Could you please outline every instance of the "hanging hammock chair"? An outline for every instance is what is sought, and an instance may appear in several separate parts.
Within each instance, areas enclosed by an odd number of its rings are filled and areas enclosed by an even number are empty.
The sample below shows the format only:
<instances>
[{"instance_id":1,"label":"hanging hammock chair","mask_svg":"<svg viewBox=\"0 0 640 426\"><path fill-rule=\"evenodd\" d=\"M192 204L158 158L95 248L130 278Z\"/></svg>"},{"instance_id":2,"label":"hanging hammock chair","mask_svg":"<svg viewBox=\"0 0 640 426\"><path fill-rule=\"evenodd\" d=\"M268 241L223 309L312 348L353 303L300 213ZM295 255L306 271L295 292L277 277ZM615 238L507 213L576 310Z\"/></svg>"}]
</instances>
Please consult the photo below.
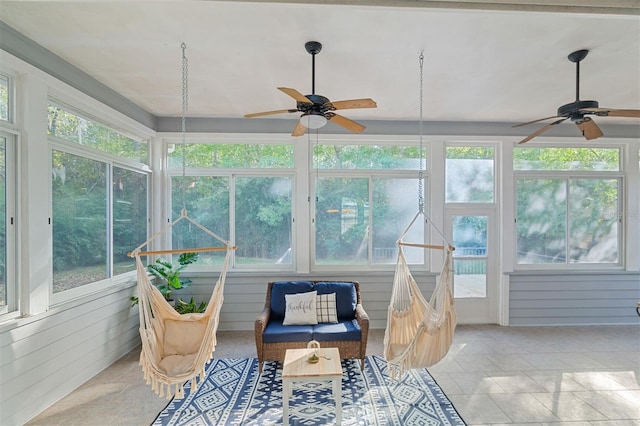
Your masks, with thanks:
<instances>
[{"instance_id":1,"label":"hanging hammock chair","mask_svg":"<svg viewBox=\"0 0 640 426\"><path fill-rule=\"evenodd\" d=\"M387 324L384 339L384 355L388 363L392 377L401 377L406 370L430 367L438 362L447 354L452 342L457 319L452 292L453 277L451 269L452 265L452 253L454 249L450 244L445 246L409 243L403 241L409 229L420 215L424 214L421 208L398 241L398 257L395 272L390 304L388 308ZM442 270L429 302L427 302L411 273L407 263L403 249L404 246L445 250L445 258Z\"/></svg>"},{"instance_id":2,"label":"hanging hammock chair","mask_svg":"<svg viewBox=\"0 0 640 426\"><path fill-rule=\"evenodd\" d=\"M196 391L198 383L198 375L203 381L205 364L212 358L216 343L216 335L222 303L227 269L231 251L235 248L217 235L191 219L183 208L181 216L134 250L128 254L136 260L137 270L140 326L139 330L142 343L140 362L147 382L159 396L184 398L184 384L191 379L191 392ZM226 251L220 274L205 311L201 313L179 314L150 281L146 269L141 260L143 256L211 251ZM139 250L182 220L188 221L223 243L223 247L193 248L142 252Z\"/></svg>"}]
</instances>

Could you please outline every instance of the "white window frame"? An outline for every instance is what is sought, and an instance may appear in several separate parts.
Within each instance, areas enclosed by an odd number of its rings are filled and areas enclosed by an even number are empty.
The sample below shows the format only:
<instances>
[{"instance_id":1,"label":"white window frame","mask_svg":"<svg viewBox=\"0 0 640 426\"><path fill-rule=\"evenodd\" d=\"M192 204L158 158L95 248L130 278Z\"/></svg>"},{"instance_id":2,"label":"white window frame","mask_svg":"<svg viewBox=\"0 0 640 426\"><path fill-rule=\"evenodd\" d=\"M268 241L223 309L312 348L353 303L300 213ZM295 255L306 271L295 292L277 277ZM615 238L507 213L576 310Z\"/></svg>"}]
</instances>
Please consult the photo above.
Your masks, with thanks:
<instances>
[{"instance_id":1,"label":"white window frame","mask_svg":"<svg viewBox=\"0 0 640 426\"><path fill-rule=\"evenodd\" d=\"M298 146L294 144L294 163L292 168L201 168L185 167L184 176L213 177L223 177L229 179L229 227L230 235L218 235L223 238L228 238L232 245L237 245L236 239L235 200L235 179L244 177L287 178L291 179L292 184L291 195L291 245L292 253L296 254L298 221L295 220L298 202L298 173L296 161ZM216 144L265 145L269 144L278 145L291 145L290 135L232 134L189 134L186 143L191 144ZM174 145L176 150L180 150L182 142L180 135L168 134L163 139L161 160L163 169L167 171L163 182L164 192L166 197L163 204L164 218L172 218L172 181L174 177L182 177L183 173L182 166L178 167L168 168L168 154L169 146ZM294 254L291 264L237 264L235 260L235 253L232 252L229 270L237 272L267 271L272 272L292 272L297 270L297 258ZM195 264L190 266L190 270L195 272L216 270L220 268ZM171 232L166 232L159 241L163 247L172 247L172 242Z\"/></svg>"},{"instance_id":2,"label":"white window frame","mask_svg":"<svg viewBox=\"0 0 640 426\"><path fill-rule=\"evenodd\" d=\"M624 212L626 196L625 165L625 152L624 145L619 143L577 143L564 145L550 144L528 144L527 147L556 148L613 148L618 149L619 157L619 171L603 171L525 170L519 170L513 169L513 200L512 198L514 216L513 247L513 253L517 253L518 248L517 229L517 180L521 178L536 179L561 179L569 182L573 179L613 179L618 180L618 219L617 223L618 247L618 263L571 263L568 258L564 263L552 264L518 264L517 254L513 256L513 267L515 271L538 271L547 270L551 271L564 270L622 270L625 265L625 251L626 239L624 219ZM570 223L570 211L567 209L567 227ZM569 228L564 231L569 245Z\"/></svg>"},{"instance_id":3,"label":"white window frame","mask_svg":"<svg viewBox=\"0 0 640 426\"><path fill-rule=\"evenodd\" d=\"M0 321L16 317L20 315L20 289L18 285L17 256L19 228L18 211L18 182L17 180L18 148L17 136L13 133L4 131L0 129L0 137L5 138L5 175L6 217L8 221L6 231L6 263L5 267L6 277L6 292L5 297L6 301L6 305L0 308Z\"/></svg>"}]
</instances>

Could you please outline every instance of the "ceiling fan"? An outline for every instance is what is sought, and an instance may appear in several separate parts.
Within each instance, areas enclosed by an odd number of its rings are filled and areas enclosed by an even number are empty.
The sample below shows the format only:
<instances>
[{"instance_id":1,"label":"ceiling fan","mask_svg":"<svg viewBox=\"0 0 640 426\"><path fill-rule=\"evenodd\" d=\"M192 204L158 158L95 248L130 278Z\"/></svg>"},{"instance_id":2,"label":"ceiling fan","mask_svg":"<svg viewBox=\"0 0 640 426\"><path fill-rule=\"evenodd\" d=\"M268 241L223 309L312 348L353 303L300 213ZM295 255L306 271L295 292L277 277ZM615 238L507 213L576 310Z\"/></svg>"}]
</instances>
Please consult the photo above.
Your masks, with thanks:
<instances>
[{"instance_id":1,"label":"ceiling fan","mask_svg":"<svg viewBox=\"0 0 640 426\"><path fill-rule=\"evenodd\" d=\"M295 109L287 109L247 114L243 117L250 118L274 114L302 112L300 119L292 132L292 136L300 136L305 134L307 128L314 129L320 128L330 121L352 132L359 133L366 129L363 125L333 112L337 110L364 108L373 108L377 107L377 103L370 98L346 100L332 102L327 98L315 93L315 55L319 53L322 48L322 44L316 41L309 41L304 45L307 52L312 55L312 94L308 95L304 95L295 89L284 87L277 88L297 101Z\"/></svg>"},{"instance_id":2,"label":"ceiling fan","mask_svg":"<svg viewBox=\"0 0 640 426\"><path fill-rule=\"evenodd\" d=\"M519 144L525 143L568 119L575 123L581 131L586 140L591 140L603 136L602 131L592 119L587 115L625 117L631 117L640 118L640 110L624 109L600 108L598 102L594 100L580 100L579 94L580 74L580 63L588 54L589 50L578 50L568 55L568 59L576 64L576 101L560 106L557 111L557 115L539 119L528 122L515 125L512 127L518 127L550 119L558 119L539 129L519 142Z\"/></svg>"}]
</instances>

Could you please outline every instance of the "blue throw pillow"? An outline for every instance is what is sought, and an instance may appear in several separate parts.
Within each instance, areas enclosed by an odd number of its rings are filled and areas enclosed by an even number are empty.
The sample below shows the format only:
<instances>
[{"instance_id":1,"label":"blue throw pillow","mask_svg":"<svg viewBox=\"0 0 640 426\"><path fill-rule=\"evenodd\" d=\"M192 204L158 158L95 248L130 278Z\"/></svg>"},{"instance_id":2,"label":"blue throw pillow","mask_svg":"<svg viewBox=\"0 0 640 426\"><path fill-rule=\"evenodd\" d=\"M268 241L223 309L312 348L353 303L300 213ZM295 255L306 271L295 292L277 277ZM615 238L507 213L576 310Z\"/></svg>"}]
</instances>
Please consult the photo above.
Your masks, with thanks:
<instances>
[{"instance_id":1,"label":"blue throw pillow","mask_svg":"<svg viewBox=\"0 0 640 426\"><path fill-rule=\"evenodd\" d=\"M271 296L271 314L273 318L282 320L284 318L286 309L285 294L293 294L309 292L314 290L312 281L278 281L273 284Z\"/></svg>"},{"instance_id":2,"label":"blue throw pillow","mask_svg":"<svg viewBox=\"0 0 640 426\"><path fill-rule=\"evenodd\" d=\"M338 319L341 320L350 320L355 318L355 311L357 303L357 296L354 284L350 282L328 281L316 283L314 288L318 294L325 294L336 293L336 304Z\"/></svg>"}]
</instances>

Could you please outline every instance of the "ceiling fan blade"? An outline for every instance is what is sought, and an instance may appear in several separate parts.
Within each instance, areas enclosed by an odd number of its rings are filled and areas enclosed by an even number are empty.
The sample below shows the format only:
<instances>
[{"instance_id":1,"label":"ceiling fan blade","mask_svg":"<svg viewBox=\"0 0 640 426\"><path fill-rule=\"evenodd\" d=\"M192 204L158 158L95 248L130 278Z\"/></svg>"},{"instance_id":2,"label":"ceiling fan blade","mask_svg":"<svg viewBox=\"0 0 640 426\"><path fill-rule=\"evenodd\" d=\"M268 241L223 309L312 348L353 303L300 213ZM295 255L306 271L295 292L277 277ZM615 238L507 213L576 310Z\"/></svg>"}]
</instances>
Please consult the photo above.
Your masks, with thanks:
<instances>
[{"instance_id":1,"label":"ceiling fan blade","mask_svg":"<svg viewBox=\"0 0 640 426\"><path fill-rule=\"evenodd\" d=\"M542 121L554 118L561 118L561 116L549 116L551 117L547 117L531 121L514 125L511 127L519 127L531 124Z\"/></svg>"},{"instance_id":2,"label":"ceiling fan blade","mask_svg":"<svg viewBox=\"0 0 640 426\"><path fill-rule=\"evenodd\" d=\"M523 144L536 137L550 129L552 127L565 121L568 117L563 117L562 119L558 120L555 121L539 129L535 132L531 134L519 142L519 144Z\"/></svg>"},{"instance_id":3,"label":"ceiling fan blade","mask_svg":"<svg viewBox=\"0 0 640 426\"><path fill-rule=\"evenodd\" d=\"M640 118L640 110L628 109L622 109L600 108L584 108L579 111L584 112L591 112L599 116L629 117L634 118Z\"/></svg>"},{"instance_id":4,"label":"ceiling fan blade","mask_svg":"<svg viewBox=\"0 0 640 426\"><path fill-rule=\"evenodd\" d=\"M292 133L291 136L300 136L304 135L307 129L299 120L297 123L297 124Z\"/></svg>"},{"instance_id":5,"label":"ceiling fan blade","mask_svg":"<svg viewBox=\"0 0 640 426\"><path fill-rule=\"evenodd\" d=\"M327 118L332 122L340 126L344 127L344 128L353 132L358 133L362 132L366 127L354 121L342 116L332 113L329 114L327 114Z\"/></svg>"},{"instance_id":6,"label":"ceiling fan blade","mask_svg":"<svg viewBox=\"0 0 640 426\"><path fill-rule=\"evenodd\" d=\"M253 113L244 115L245 118L252 118L261 116L277 114L286 113L290 113L297 112L297 109L285 109L283 110L278 110L255 113Z\"/></svg>"},{"instance_id":7,"label":"ceiling fan blade","mask_svg":"<svg viewBox=\"0 0 640 426\"><path fill-rule=\"evenodd\" d=\"M310 99L303 95L298 91L296 89L283 87L278 87L278 89L295 99L296 101L304 103L313 103Z\"/></svg>"},{"instance_id":8,"label":"ceiling fan blade","mask_svg":"<svg viewBox=\"0 0 640 426\"><path fill-rule=\"evenodd\" d=\"M343 101L328 102L324 105L330 110L352 109L365 108L376 108L377 106L376 102L371 99L367 98L362 99L342 100Z\"/></svg>"},{"instance_id":9,"label":"ceiling fan blade","mask_svg":"<svg viewBox=\"0 0 640 426\"><path fill-rule=\"evenodd\" d=\"M581 123L576 123L582 132L583 136L588 140L596 139L604 135L601 130L597 125L592 119L588 117L584 117L584 121L580 122Z\"/></svg>"}]
</instances>

